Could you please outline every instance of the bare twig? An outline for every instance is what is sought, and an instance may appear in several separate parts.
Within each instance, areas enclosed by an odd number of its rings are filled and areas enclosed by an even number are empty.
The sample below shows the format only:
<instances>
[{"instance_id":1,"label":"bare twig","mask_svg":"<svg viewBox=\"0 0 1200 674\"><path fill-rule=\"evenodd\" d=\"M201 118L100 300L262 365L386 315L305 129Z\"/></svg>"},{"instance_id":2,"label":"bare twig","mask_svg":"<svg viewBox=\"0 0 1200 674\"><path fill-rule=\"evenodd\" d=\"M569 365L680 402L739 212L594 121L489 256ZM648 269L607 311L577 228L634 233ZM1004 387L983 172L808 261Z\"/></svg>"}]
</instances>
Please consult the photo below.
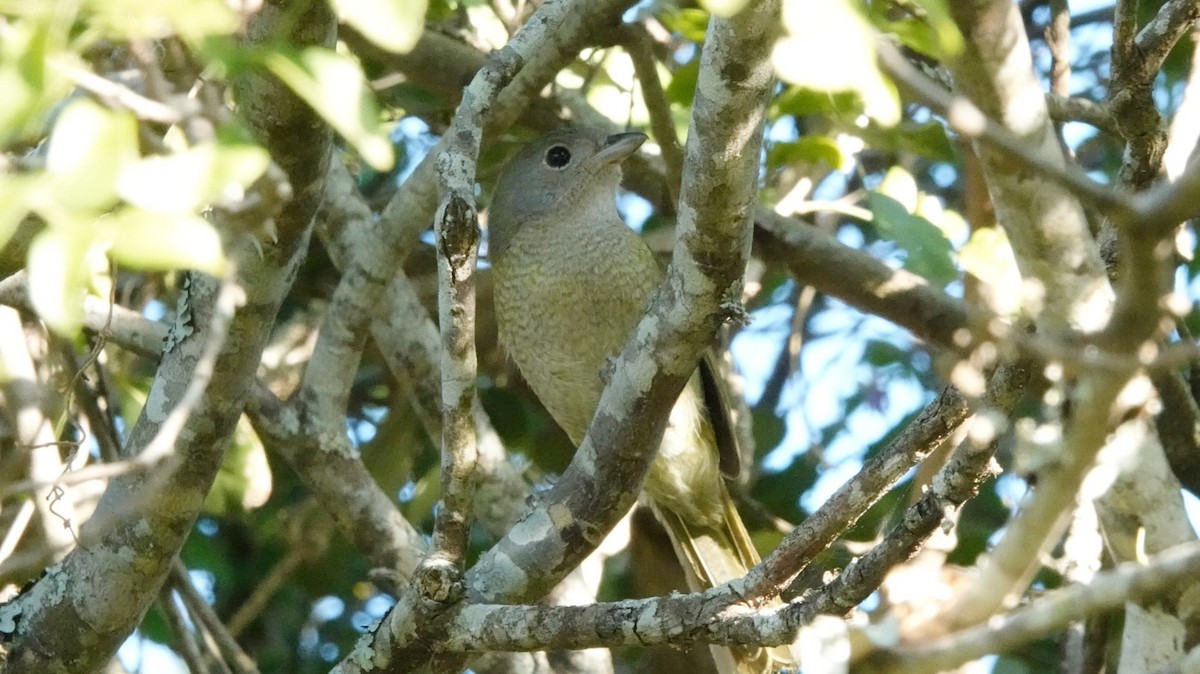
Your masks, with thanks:
<instances>
[{"instance_id":1,"label":"bare twig","mask_svg":"<svg viewBox=\"0 0 1200 674\"><path fill-rule=\"evenodd\" d=\"M641 88L643 100L647 109L654 138L661 150L667 173L667 185L673 203L678 199L682 172L683 158L670 109L670 104L660 81L649 35L643 25L631 24L625 28L625 47L631 59Z\"/></svg>"},{"instance_id":2,"label":"bare twig","mask_svg":"<svg viewBox=\"0 0 1200 674\"><path fill-rule=\"evenodd\" d=\"M109 106L128 110L141 119L168 125L178 123L183 117L180 112L170 106L142 95L122 84L100 76L84 68L70 68L66 73L78 87L90 93Z\"/></svg>"},{"instance_id":3,"label":"bare twig","mask_svg":"<svg viewBox=\"0 0 1200 674\"><path fill-rule=\"evenodd\" d=\"M112 342L147 358L156 359L161 355L168 328L165 324L150 321L137 312L92 295L85 295L83 301L83 326L94 333L111 337ZM33 311L28 298L26 272L22 270L0 281L0 304L16 307L26 311Z\"/></svg>"},{"instance_id":4,"label":"bare twig","mask_svg":"<svg viewBox=\"0 0 1200 674\"><path fill-rule=\"evenodd\" d=\"M1132 211L1132 205L1122 193L1093 181L1077 166L1052 160L1031 150L1029 145L989 118L976 106L965 98L954 96L915 68L890 44L878 43L878 52L881 65L903 90L941 115L945 116L949 127L971 139L980 141L1018 158L1025 164L1058 183L1089 204L1105 212L1128 216Z\"/></svg>"},{"instance_id":5,"label":"bare twig","mask_svg":"<svg viewBox=\"0 0 1200 674\"><path fill-rule=\"evenodd\" d=\"M179 560L175 560L172 568L171 585L180 595L192 616L198 619L204 629L213 639L222 659L230 668L233 674L258 674L258 670L253 660L244 652L208 603L193 586L186 567Z\"/></svg>"},{"instance_id":6,"label":"bare twig","mask_svg":"<svg viewBox=\"0 0 1200 674\"><path fill-rule=\"evenodd\" d=\"M478 452L472 415L477 364L475 350L475 270L480 234L474 199L475 165L481 145L484 123L495 100L524 64L520 49L542 38L538 31L525 29L485 64L464 92L463 100L447 133L448 143L437 161L440 178L441 199L435 219L435 230L438 240L439 323L441 331L441 396L443 412L441 467L442 494L435 520L432 553L418 569L415 583L426 599L441 603L456 601L463 595L462 571L471 516L471 505Z\"/></svg>"},{"instance_id":7,"label":"bare twig","mask_svg":"<svg viewBox=\"0 0 1200 674\"><path fill-rule=\"evenodd\" d=\"M1045 31L1045 38L1051 54L1050 85L1050 94L1065 98L1070 95L1070 11L1066 0L1050 0L1051 20ZM1056 133L1064 150L1069 152L1062 134L1062 125L1060 121L1056 125Z\"/></svg>"},{"instance_id":8,"label":"bare twig","mask_svg":"<svg viewBox=\"0 0 1200 674\"><path fill-rule=\"evenodd\" d=\"M1088 124L1113 136L1119 136L1119 129L1105 105L1083 97L1069 97L1059 96L1052 93L1047 95L1046 100L1051 117L1058 122L1078 121Z\"/></svg>"},{"instance_id":9,"label":"bare twig","mask_svg":"<svg viewBox=\"0 0 1200 674\"><path fill-rule=\"evenodd\" d=\"M176 641L175 645L177 652L188 666L190 672L208 672L209 669L197 643L196 635L188 626L187 621L171 590L165 586L160 590L158 604Z\"/></svg>"},{"instance_id":10,"label":"bare twig","mask_svg":"<svg viewBox=\"0 0 1200 674\"><path fill-rule=\"evenodd\" d=\"M1126 563L1111 571L1098 573L1089 584L1074 585L1047 593L1028 606L979 626L964 630L921 645L905 646L877 651L863 665L864 671L917 673L944 671L989 653L1002 653L1061 629L1071 621L1119 609L1128 602L1152 601L1182 581L1193 579L1200 573L1200 544L1188 544L1165 552L1146 563Z\"/></svg>"}]
</instances>

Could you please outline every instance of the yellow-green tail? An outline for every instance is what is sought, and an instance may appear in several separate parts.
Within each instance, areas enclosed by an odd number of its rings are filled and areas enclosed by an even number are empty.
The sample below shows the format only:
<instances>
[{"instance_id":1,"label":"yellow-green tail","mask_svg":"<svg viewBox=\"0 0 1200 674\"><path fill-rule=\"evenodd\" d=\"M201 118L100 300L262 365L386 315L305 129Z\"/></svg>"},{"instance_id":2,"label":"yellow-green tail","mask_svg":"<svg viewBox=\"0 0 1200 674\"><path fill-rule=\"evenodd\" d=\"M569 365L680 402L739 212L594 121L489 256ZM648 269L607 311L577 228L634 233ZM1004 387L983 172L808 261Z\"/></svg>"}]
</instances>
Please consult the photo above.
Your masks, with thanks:
<instances>
[{"instance_id":1,"label":"yellow-green tail","mask_svg":"<svg viewBox=\"0 0 1200 674\"><path fill-rule=\"evenodd\" d=\"M654 505L653 510L668 532L674 548L684 570L689 590L699 592L743 576L761 560L726 488L722 485L721 491L723 519L720 527L706 526L689 523L668 509ZM723 674L799 673L798 664L787 647L749 648L710 646L718 671Z\"/></svg>"}]
</instances>

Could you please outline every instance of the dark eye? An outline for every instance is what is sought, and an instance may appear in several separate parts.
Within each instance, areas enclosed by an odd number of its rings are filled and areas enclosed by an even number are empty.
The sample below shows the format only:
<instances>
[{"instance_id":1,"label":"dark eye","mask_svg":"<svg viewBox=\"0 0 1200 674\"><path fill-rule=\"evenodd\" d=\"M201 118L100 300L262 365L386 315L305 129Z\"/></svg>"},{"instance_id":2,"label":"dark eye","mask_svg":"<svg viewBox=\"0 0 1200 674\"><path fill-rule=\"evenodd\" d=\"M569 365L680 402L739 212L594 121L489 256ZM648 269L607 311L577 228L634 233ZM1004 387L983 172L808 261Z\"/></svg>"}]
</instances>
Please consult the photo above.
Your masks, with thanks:
<instances>
[{"instance_id":1,"label":"dark eye","mask_svg":"<svg viewBox=\"0 0 1200 674\"><path fill-rule=\"evenodd\" d=\"M564 168L571 160L571 152L567 147L560 145L555 145L547 150L544 161L549 166L553 168Z\"/></svg>"}]
</instances>

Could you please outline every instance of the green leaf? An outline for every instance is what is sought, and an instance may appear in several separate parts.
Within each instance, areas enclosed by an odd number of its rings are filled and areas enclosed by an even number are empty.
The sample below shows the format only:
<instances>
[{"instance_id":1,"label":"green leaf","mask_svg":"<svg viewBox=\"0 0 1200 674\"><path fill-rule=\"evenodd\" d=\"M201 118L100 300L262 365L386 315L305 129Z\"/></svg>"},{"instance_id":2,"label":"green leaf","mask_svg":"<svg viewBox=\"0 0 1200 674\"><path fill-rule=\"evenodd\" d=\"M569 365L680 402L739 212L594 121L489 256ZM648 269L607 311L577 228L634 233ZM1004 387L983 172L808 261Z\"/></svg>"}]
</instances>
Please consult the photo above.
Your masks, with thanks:
<instances>
[{"instance_id":1,"label":"green leaf","mask_svg":"<svg viewBox=\"0 0 1200 674\"><path fill-rule=\"evenodd\" d=\"M671 79L664 90L669 101L684 108L690 108L694 100L699 71L699 59L696 58L680 67L672 74Z\"/></svg>"},{"instance_id":2,"label":"green leaf","mask_svg":"<svg viewBox=\"0 0 1200 674\"><path fill-rule=\"evenodd\" d=\"M806 136L794 141L785 141L772 144L768 152L768 165L773 167L796 164L816 164L823 162L831 168L839 168L843 166L845 160L837 143L834 139L827 136Z\"/></svg>"},{"instance_id":3,"label":"green leaf","mask_svg":"<svg viewBox=\"0 0 1200 674\"><path fill-rule=\"evenodd\" d=\"M918 19L909 18L899 21L887 21L877 22L880 28L897 36L903 44L919 53L936 59L941 52L936 34L928 24Z\"/></svg>"},{"instance_id":4,"label":"green leaf","mask_svg":"<svg viewBox=\"0 0 1200 674\"><path fill-rule=\"evenodd\" d=\"M273 479L261 441L250 426L244 414L237 424L233 440L225 455L212 487L206 497L204 508L210 514L221 515L233 512L241 512L259 507L265 503L272 490Z\"/></svg>"},{"instance_id":5,"label":"green leaf","mask_svg":"<svg viewBox=\"0 0 1200 674\"><path fill-rule=\"evenodd\" d=\"M912 14L896 20L892 8L884 3L871 3L869 15L873 24L883 32L895 34L904 45L934 59L941 59L956 55L962 48L963 43L962 38L949 12L949 7L945 0L915 0L915 5L908 8Z\"/></svg>"},{"instance_id":6,"label":"green leaf","mask_svg":"<svg viewBox=\"0 0 1200 674\"><path fill-rule=\"evenodd\" d=\"M798 116L821 114L832 114L853 117L862 113L862 101L855 93L847 91L841 92L820 91L800 86L789 86L773 103L772 117L784 114Z\"/></svg>"},{"instance_id":7,"label":"green leaf","mask_svg":"<svg viewBox=\"0 0 1200 674\"><path fill-rule=\"evenodd\" d=\"M701 5L715 16L723 18L729 18L740 12L749 2L749 0L701 0Z\"/></svg>"},{"instance_id":8,"label":"green leaf","mask_svg":"<svg viewBox=\"0 0 1200 674\"><path fill-rule=\"evenodd\" d=\"M59 68L47 68L48 62L69 63L75 61L73 57L60 52L60 42L53 39L49 17L37 17L13 22L7 25L0 43L0 106L0 144L7 145L11 140L32 135L44 122L44 118L53 105L63 99L71 88Z\"/></svg>"},{"instance_id":9,"label":"green leaf","mask_svg":"<svg viewBox=\"0 0 1200 674\"><path fill-rule=\"evenodd\" d=\"M67 104L60 114L50 137L46 163L46 170L51 182L50 186L59 205L78 211L96 211L110 208L116 201L116 178L124 167L138 159L137 122L131 114L121 111L110 111L86 98L76 98Z\"/></svg>"},{"instance_id":10,"label":"green leaf","mask_svg":"<svg viewBox=\"0 0 1200 674\"><path fill-rule=\"evenodd\" d=\"M114 215L97 220L99 238L111 245L110 252L113 258L124 265L145 270L195 269L221 276L226 265L219 236L211 224L199 216L189 213L163 214L135 208L124 208Z\"/></svg>"},{"instance_id":11,"label":"green leaf","mask_svg":"<svg viewBox=\"0 0 1200 674\"><path fill-rule=\"evenodd\" d=\"M898 201L908 213L913 213L917 209L920 193L915 178L906 170L898 166L894 166L888 169L876 191Z\"/></svg>"},{"instance_id":12,"label":"green leaf","mask_svg":"<svg viewBox=\"0 0 1200 674\"><path fill-rule=\"evenodd\" d=\"M920 124L910 121L903 121L899 124L889 128L872 123L854 132L874 149L889 152L903 152L917 154L937 161L956 162L957 154L942 124L933 120Z\"/></svg>"},{"instance_id":13,"label":"green leaf","mask_svg":"<svg viewBox=\"0 0 1200 674\"><path fill-rule=\"evenodd\" d=\"M127 202L148 210L166 213L180 213L193 212L225 196L236 198L241 191L264 173L270 161L268 153L260 147L249 145L236 145L228 146L205 143L174 154L148 157L125 167L117 179L117 192Z\"/></svg>"},{"instance_id":14,"label":"green leaf","mask_svg":"<svg viewBox=\"0 0 1200 674\"><path fill-rule=\"evenodd\" d=\"M987 283L1001 288L1019 286L1021 279L1012 250L1004 230L999 227L983 227L974 231L958 253L958 258L965 271Z\"/></svg>"},{"instance_id":15,"label":"green leaf","mask_svg":"<svg viewBox=\"0 0 1200 674\"><path fill-rule=\"evenodd\" d=\"M340 19L357 30L373 43L386 50L396 53L408 53L415 46L423 31L427 0L333 0L334 7Z\"/></svg>"},{"instance_id":16,"label":"green leaf","mask_svg":"<svg viewBox=\"0 0 1200 674\"><path fill-rule=\"evenodd\" d=\"M949 6L949 0L917 0L918 4L925 8L926 18L936 36L938 45L941 51L937 56L941 58L958 54L963 49L963 39L950 13Z\"/></svg>"},{"instance_id":17,"label":"green leaf","mask_svg":"<svg viewBox=\"0 0 1200 674\"><path fill-rule=\"evenodd\" d=\"M11 176L0 174L0 248L4 247L23 219L28 213L28 191L36 181L36 176Z\"/></svg>"},{"instance_id":18,"label":"green leaf","mask_svg":"<svg viewBox=\"0 0 1200 674\"><path fill-rule=\"evenodd\" d=\"M912 356L907 351L898 347L892 343L880 340L870 339L865 344L863 356L866 363L877 368L908 360Z\"/></svg>"},{"instance_id":19,"label":"green leaf","mask_svg":"<svg viewBox=\"0 0 1200 674\"><path fill-rule=\"evenodd\" d=\"M79 331L82 320L82 301L89 274L85 258L92 244L90 238L80 235L79 227L65 226L52 222L50 226L36 235L30 245L27 265L29 298L34 309L48 326L62 335L73 336Z\"/></svg>"},{"instance_id":20,"label":"green leaf","mask_svg":"<svg viewBox=\"0 0 1200 674\"><path fill-rule=\"evenodd\" d=\"M685 8L663 12L659 17L665 26L686 40L697 43L697 46L704 41L709 20L709 13L703 9Z\"/></svg>"},{"instance_id":21,"label":"green leaf","mask_svg":"<svg viewBox=\"0 0 1200 674\"><path fill-rule=\"evenodd\" d=\"M867 203L874 216L874 223L881 234L901 247L906 253L904 268L925 278L937 285L942 286L959 277L953 261L951 244L937 227L925 219L910 213L902 203L893 198L878 192L872 192L867 195Z\"/></svg>"},{"instance_id":22,"label":"green leaf","mask_svg":"<svg viewBox=\"0 0 1200 674\"><path fill-rule=\"evenodd\" d=\"M266 67L286 84L319 114L359 152L367 163L379 170L389 170L394 162L393 147L380 125L378 110L361 71L356 62L331 50L320 48L308 48L298 53L275 51L266 54L264 59Z\"/></svg>"},{"instance_id":23,"label":"green leaf","mask_svg":"<svg viewBox=\"0 0 1200 674\"><path fill-rule=\"evenodd\" d=\"M195 42L212 35L226 35L238 30L241 24L238 14L224 0L158 0L154 3L141 0L90 0L87 5L89 23L111 39L126 41L145 39L162 39L175 34L190 42Z\"/></svg>"},{"instance_id":24,"label":"green leaf","mask_svg":"<svg viewBox=\"0 0 1200 674\"><path fill-rule=\"evenodd\" d=\"M776 42L772 56L776 71L783 81L821 91L854 91L865 102L865 113L880 123L889 126L900 121L899 99L893 85L883 78L876 64L873 29L847 0L825 0L819 3L808 0L785 0L782 17L787 34ZM836 59L830 59L830 54L838 54Z\"/></svg>"}]
</instances>

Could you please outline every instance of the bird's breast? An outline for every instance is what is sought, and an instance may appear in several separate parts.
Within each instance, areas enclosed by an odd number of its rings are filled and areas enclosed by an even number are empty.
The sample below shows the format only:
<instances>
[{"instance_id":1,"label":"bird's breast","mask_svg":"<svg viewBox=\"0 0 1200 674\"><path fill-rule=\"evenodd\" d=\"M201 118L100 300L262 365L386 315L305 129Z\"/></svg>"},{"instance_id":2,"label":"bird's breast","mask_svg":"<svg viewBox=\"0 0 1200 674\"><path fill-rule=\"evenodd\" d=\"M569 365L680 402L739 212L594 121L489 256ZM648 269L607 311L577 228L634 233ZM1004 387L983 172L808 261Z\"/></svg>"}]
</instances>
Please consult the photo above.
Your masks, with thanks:
<instances>
[{"instance_id":1,"label":"bird's breast","mask_svg":"<svg viewBox=\"0 0 1200 674\"><path fill-rule=\"evenodd\" d=\"M621 349L644 312L662 274L648 249L638 236L621 223L612 226L582 229L526 226L516 235L503 255L494 260L496 310L501 340L535 393L575 443L580 442L596 408L604 383L601 374L609 359Z\"/></svg>"}]
</instances>

